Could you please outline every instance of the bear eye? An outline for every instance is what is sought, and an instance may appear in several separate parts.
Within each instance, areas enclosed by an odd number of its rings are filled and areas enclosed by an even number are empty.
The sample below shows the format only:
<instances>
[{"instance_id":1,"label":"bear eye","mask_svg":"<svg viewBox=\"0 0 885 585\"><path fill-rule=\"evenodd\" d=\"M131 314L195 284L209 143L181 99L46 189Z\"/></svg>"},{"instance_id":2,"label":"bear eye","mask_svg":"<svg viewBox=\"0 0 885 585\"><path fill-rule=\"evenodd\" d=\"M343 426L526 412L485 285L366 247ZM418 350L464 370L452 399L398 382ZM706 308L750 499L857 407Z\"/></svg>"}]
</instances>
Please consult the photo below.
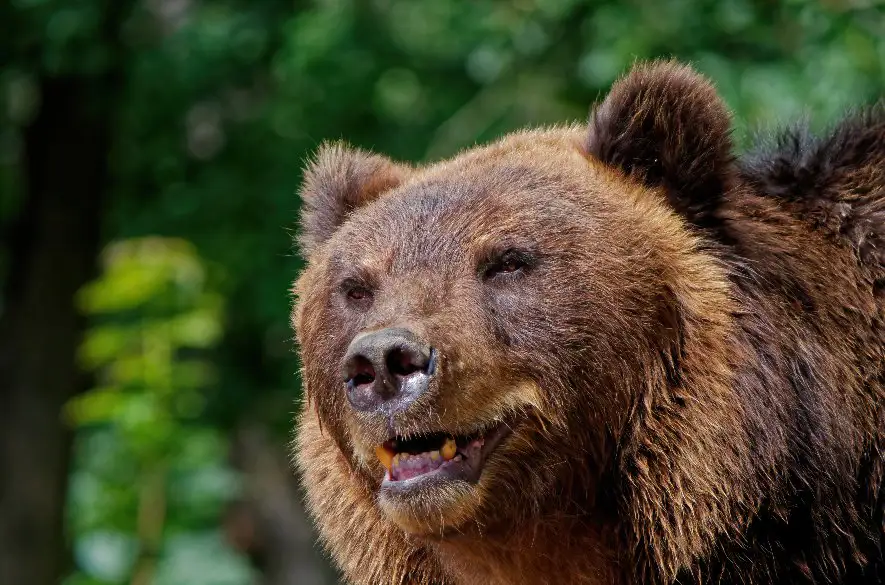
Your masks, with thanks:
<instances>
[{"instance_id":1,"label":"bear eye","mask_svg":"<svg viewBox=\"0 0 885 585\"><path fill-rule=\"evenodd\" d=\"M518 270L523 267L523 263L519 258L510 257L503 260L497 268L497 272L502 273L509 273L514 272Z\"/></svg>"},{"instance_id":2,"label":"bear eye","mask_svg":"<svg viewBox=\"0 0 885 585\"><path fill-rule=\"evenodd\" d=\"M371 300L373 295L372 291L366 286L358 282L351 279L347 279L341 284L341 289L345 296L351 301L359 303L364 303Z\"/></svg>"},{"instance_id":3,"label":"bear eye","mask_svg":"<svg viewBox=\"0 0 885 585\"><path fill-rule=\"evenodd\" d=\"M518 250L511 249L504 252L494 260L488 264L484 274L485 278L492 278L499 275L513 275L521 272L531 266L532 258L528 253Z\"/></svg>"}]
</instances>

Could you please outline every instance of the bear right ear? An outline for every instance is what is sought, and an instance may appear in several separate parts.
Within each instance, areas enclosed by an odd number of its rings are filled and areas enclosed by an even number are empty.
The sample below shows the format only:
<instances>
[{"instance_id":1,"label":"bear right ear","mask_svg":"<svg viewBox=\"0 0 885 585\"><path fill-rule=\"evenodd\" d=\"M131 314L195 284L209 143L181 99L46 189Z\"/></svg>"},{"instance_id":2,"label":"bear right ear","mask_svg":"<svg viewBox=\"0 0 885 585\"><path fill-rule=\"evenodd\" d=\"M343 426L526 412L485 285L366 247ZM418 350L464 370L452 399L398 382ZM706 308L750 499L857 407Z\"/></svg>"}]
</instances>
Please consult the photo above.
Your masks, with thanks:
<instances>
[{"instance_id":1,"label":"bear right ear","mask_svg":"<svg viewBox=\"0 0 885 585\"><path fill-rule=\"evenodd\" d=\"M735 172L730 135L730 115L725 105L709 81L688 67L671 61L658 61L636 66L630 73L615 83L606 99L591 114L588 145L588 152L604 163L617 167L648 186L663 187L671 205L680 213L696 224L707 224L733 181Z\"/></svg>"},{"instance_id":2,"label":"bear right ear","mask_svg":"<svg viewBox=\"0 0 885 585\"><path fill-rule=\"evenodd\" d=\"M386 157L350 147L340 142L321 145L313 161L308 163L300 190L301 212L298 240L303 257L308 257L340 227L350 213L376 199L385 192L401 184L408 176L411 169L405 165L396 163Z\"/></svg>"}]
</instances>

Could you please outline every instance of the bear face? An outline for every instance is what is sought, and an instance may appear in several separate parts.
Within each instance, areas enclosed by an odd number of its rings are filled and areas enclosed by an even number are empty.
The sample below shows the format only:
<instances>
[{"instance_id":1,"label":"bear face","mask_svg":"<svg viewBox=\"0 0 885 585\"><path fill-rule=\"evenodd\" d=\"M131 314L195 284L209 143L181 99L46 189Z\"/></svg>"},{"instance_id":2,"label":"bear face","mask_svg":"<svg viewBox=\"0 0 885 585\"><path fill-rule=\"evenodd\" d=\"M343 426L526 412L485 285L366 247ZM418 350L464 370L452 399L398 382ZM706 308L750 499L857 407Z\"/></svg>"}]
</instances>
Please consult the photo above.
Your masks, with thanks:
<instances>
[{"instance_id":1,"label":"bear face","mask_svg":"<svg viewBox=\"0 0 885 585\"><path fill-rule=\"evenodd\" d=\"M396 481L397 465L380 485L379 504L385 513L408 532L434 534L460 528L467 519L488 522L495 517L537 508L563 481L574 481L555 469L576 457L586 462L577 472L592 475L605 467L604 438L620 435L641 377L659 367L660 355L677 342L673 315L678 276L673 265L692 261L678 256L695 245L664 206L635 187L626 187L624 178L582 154L581 132L570 130L526 134L410 176L377 200L354 211L324 245L320 261L309 269L312 284L302 297L302 336L306 339L328 338L328 342L303 345L305 371L318 370L307 386L321 413L342 413L339 432L351 441L358 470L379 481L384 474L375 450L397 444L401 453L435 453L447 437L455 439L466 468L446 475L451 464L408 481ZM346 371L348 349L361 334L400 330L433 353L435 370L417 396L405 400L397 387L386 400L370 398L368 406L350 404L341 384L352 377ZM366 362L367 382L352 392L379 393L390 352L403 350L403 337L377 341L389 353ZM507 494L508 512L488 493ZM467 453L472 440L484 443L477 453ZM575 427L586 429L586 437L574 434ZM661 238L647 237L668 229Z\"/></svg>"},{"instance_id":2,"label":"bear face","mask_svg":"<svg viewBox=\"0 0 885 585\"><path fill-rule=\"evenodd\" d=\"M774 350L750 340L795 322L776 292L735 284L735 251L755 246L786 251L787 272L859 274L848 250L830 249L825 268L816 254L803 257L802 246L827 248L825 237L752 194L730 150L728 113L708 82L681 65L660 63L639 67L617 85L591 118L590 130L576 126L521 132L439 163L417 168L341 145L323 146L304 177L301 245L309 263L297 283L293 323L300 343L306 399L299 426L297 460L321 535L350 580L361 583L539 583L556 573L560 582L669 581L684 571L723 571L717 561L698 562L740 540L767 498L789 497L776 468L789 459L790 373L766 366ZM844 440L858 450L857 433L875 434L875 424L853 420ZM837 301L867 306L868 315L882 310L864 297ZM831 335L832 356L854 341ZM862 400L849 389L842 398L862 412ZM831 375L853 375L826 360ZM782 240L801 236L801 246L785 247ZM743 225L744 219L764 216L766 221Z\"/></svg>"}]
</instances>

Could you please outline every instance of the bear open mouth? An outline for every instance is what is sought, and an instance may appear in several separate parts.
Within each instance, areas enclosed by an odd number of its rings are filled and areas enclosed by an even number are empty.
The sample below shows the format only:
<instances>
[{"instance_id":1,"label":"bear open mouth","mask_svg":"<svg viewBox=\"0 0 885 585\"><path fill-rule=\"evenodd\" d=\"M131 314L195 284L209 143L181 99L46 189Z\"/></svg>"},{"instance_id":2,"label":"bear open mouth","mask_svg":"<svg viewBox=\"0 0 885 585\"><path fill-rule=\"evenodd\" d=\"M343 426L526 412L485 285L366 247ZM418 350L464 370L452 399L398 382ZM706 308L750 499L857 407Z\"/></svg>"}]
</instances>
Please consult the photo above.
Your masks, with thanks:
<instances>
[{"instance_id":1,"label":"bear open mouth","mask_svg":"<svg viewBox=\"0 0 885 585\"><path fill-rule=\"evenodd\" d=\"M489 455L511 431L511 426L504 422L500 422L483 432L470 435L455 435L444 433L433 433L409 438L395 437L376 447L376 454L387 471L383 480L385 484L404 482L417 478L434 476L443 479L458 479L474 483L479 479L483 466Z\"/></svg>"}]
</instances>

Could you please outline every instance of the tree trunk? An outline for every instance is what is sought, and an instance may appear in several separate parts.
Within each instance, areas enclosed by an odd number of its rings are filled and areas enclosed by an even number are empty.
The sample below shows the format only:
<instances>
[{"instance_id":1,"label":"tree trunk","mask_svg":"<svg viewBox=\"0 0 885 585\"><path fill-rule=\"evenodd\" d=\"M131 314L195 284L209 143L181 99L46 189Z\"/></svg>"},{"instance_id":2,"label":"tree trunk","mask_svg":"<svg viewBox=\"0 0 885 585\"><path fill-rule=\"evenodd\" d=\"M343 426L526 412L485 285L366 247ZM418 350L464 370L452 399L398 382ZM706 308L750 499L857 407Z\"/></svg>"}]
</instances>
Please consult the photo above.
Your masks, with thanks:
<instances>
[{"instance_id":1,"label":"tree trunk","mask_svg":"<svg viewBox=\"0 0 885 585\"><path fill-rule=\"evenodd\" d=\"M334 573L321 554L316 535L302 506L303 498L285 451L282 446L274 442L260 426L244 424L235 435L232 446L233 464L244 473L245 491L243 499L231 506L223 523L228 540L234 548L247 555L261 574L255 585L330 585L336 582Z\"/></svg>"},{"instance_id":2,"label":"tree trunk","mask_svg":"<svg viewBox=\"0 0 885 585\"><path fill-rule=\"evenodd\" d=\"M0 306L0 490L0 584L56 585L64 568L63 516L71 433L60 417L65 401L87 387L87 381L76 365L76 353L84 324L74 305L75 292L92 277L100 240L102 201L108 180L107 162L112 118L107 104L112 103L113 85L109 77L44 80L41 87L41 110L25 133L26 197L22 212L2 241L13 259Z\"/></svg>"}]
</instances>

